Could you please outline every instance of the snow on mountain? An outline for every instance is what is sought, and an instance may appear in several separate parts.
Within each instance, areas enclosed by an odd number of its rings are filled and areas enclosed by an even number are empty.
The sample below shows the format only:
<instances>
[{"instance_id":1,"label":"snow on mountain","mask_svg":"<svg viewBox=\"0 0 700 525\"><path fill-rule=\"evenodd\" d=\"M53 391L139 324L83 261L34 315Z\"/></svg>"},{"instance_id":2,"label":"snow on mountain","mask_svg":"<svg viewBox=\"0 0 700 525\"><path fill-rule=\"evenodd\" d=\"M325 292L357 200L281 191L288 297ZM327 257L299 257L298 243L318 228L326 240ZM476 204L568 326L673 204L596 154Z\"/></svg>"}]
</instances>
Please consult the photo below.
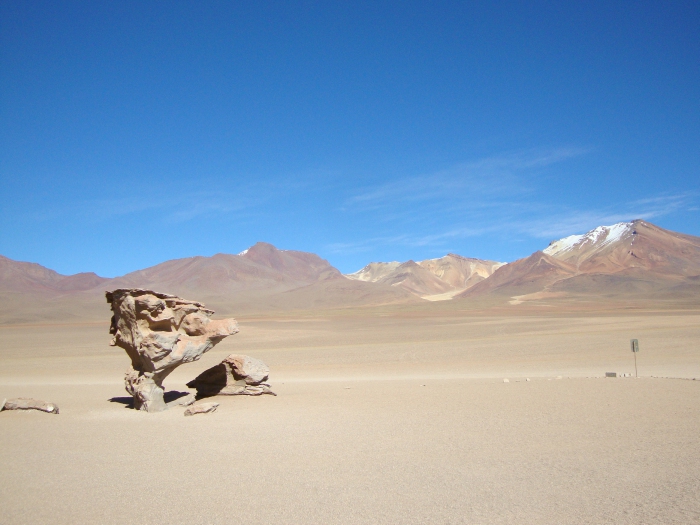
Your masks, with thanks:
<instances>
[{"instance_id":1,"label":"snow on mountain","mask_svg":"<svg viewBox=\"0 0 700 525\"><path fill-rule=\"evenodd\" d=\"M501 267L488 278L462 293L458 297L496 296L510 297L510 304L515 305L530 302L541 304L555 300L573 301L580 299L589 304L605 300L636 301L673 304L697 304L700 290L700 238L666 230L640 219L607 226L600 226L582 235L572 235L551 243L547 249Z\"/></svg>"},{"instance_id":2,"label":"snow on mountain","mask_svg":"<svg viewBox=\"0 0 700 525\"><path fill-rule=\"evenodd\" d=\"M543 252L548 255L555 257L562 257L565 253L575 249L600 249L617 241L622 240L633 234L634 226L633 222L622 222L609 226L600 226L582 235L572 235L551 243Z\"/></svg>"}]
</instances>

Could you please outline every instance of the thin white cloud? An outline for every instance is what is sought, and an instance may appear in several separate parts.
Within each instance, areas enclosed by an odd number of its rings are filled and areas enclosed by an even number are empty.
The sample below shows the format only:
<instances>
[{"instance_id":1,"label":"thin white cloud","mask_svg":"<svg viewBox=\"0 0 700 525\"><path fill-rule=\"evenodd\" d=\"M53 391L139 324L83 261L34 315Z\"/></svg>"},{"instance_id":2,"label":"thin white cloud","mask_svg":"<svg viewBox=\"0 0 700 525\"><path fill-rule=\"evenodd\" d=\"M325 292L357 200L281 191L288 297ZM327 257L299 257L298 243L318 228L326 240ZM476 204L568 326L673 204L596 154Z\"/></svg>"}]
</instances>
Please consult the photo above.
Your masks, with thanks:
<instances>
[{"instance_id":1,"label":"thin white cloud","mask_svg":"<svg viewBox=\"0 0 700 525\"><path fill-rule=\"evenodd\" d=\"M531 192L522 175L530 170L547 166L584 154L587 150L580 148L562 148L543 151L539 150L523 151L500 156L483 158L476 161L463 163L431 174L409 177L367 188L363 191L346 199L342 209L346 211L365 211L373 209L395 208L417 203L423 204L439 201L443 205L449 201L469 199L472 206L486 206L491 199L519 193Z\"/></svg>"},{"instance_id":2,"label":"thin white cloud","mask_svg":"<svg viewBox=\"0 0 700 525\"><path fill-rule=\"evenodd\" d=\"M549 241L574 234L581 234L601 225L607 225L639 219L651 220L682 210L692 210L696 205L697 193L685 193L660 195L624 203L617 209L581 210L565 208L551 204L534 202L524 203L500 201L481 206L468 215L467 224L432 233L419 233L378 236L358 242L336 243L326 247L331 252L344 254L374 251L388 245L411 247L431 247L440 248L452 240L489 235L506 235L516 241L520 238L541 239Z\"/></svg>"},{"instance_id":3,"label":"thin white cloud","mask_svg":"<svg viewBox=\"0 0 700 525\"><path fill-rule=\"evenodd\" d=\"M551 213L545 213L543 217L525 221L513 226L523 233L536 238L557 238L574 234L582 234L598 226L607 225L639 219L649 220L665 216L684 209L689 209L697 195L693 193L686 193L662 195L631 201L623 204L616 210L605 209L601 210L551 210Z\"/></svg>"}]
</instances>

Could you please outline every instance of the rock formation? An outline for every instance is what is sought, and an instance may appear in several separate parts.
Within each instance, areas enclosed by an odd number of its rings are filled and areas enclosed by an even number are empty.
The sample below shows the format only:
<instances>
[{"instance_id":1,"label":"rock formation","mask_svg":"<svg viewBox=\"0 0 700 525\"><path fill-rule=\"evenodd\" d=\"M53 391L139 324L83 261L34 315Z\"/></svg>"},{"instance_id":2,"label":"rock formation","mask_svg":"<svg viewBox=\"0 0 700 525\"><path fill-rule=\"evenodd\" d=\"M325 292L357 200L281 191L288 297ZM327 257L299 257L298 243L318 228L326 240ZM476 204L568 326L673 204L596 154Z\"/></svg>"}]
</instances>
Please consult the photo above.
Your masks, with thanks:
<instances>
[{"instance_id":1,"label":"rock formation","mask_svg":"<svg viewBox=\"0 0 700 525\"><path fill-rule=\"evenodd\" d=\"M126 391L134 397L134 408L150 412L158 412L167 409L164 399L163 380L179 365L197 360L224 338L239 332L235 319L211 320L210 317L214 312L198 302L183 299L175 296L142 289L118 289L106 294L107 302L111 304L113 313L110 330L113 337L111 345L123 348L131 359L131 366L125 376Z\"/></svg>"},{"instance_id":2,"label":"rock formation","mask_svg":"<svg viewBox=\"0 0 700 525\"><path fill-rule=\"evenodd\" d=\"M17 398L4 400L0 406L0 411L5 410L37 410L53 414L59 414L59 407L54 403L50 403L39 400L28 398Z\"/></svg>"},{"instance_id":3,"label":"rock formation","mask_svg":"<svg viewBox=\"0 0 700 525\"><path fill-rule=\"evenodd\" d=\"M186 385L191 388L197 388L197 397L205 397L217 395L256 395L267 394L276 395L270 389L269 385L264 383L269 377L269 369L263 362L250 356L231 354L219 364L205 371Z\"/></svg>"}]
</instances>

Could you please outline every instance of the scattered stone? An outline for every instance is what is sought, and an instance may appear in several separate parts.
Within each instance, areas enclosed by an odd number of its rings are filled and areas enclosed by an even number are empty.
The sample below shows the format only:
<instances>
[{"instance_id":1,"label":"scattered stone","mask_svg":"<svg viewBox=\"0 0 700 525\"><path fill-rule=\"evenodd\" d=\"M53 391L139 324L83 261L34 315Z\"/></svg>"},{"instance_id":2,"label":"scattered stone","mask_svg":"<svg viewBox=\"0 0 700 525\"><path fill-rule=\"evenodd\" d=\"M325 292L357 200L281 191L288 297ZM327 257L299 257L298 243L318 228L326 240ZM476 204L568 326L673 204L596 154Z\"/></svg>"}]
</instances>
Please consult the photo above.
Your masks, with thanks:
<instances>
[{"instance_id":1,"label":"scattered stone","mask_svg":"<svg viewBox=\"0 0 700 525\"><path fill-rule=\"evenodd\" d=\"M606 372L605 377L609 377L613 378L617 377L617 373L615 372Z\"/></svg>"},{"instance_id":2,"label":"scattered stone","mask_svg":"<svg viewBox=\"0 0 700 525\"><path fill-rule=\"evenodd\" d=\"M190 416L198 414L210 413L216 411L220 403L208 402L210 403L202 403L194 405L189 406L184 413L185 416Z\"/></svg>"},{"instance_id":3,"label":"scattered stone","mask_svg":"<svg viewBox=\"0 0 700 525\"><path fill-rule=\"evenodd\" d=\"M195 395L191 393L187 395L179 398L170 402L166 403L167 407L169 408L177 406L189 406L196 402L197 399Z\"/></svg>"},{"instance_id":4,"label":"scattered stone","mask_svg":"<svg viewBox=\"0 0 700 525\"><path fill-rule=\"evenodd\" d=\"M530 382L532 380L530 378L526 378L526 382Z\"/></svg>"},{"instance_id":5,"label":"scattered stone","mask_svg":"<svg viewBox=\"0 0 700 525\"><path fill-rule=\"evenodd\" d=\"M503 380L504 383L509 383L509 379L505 378Z\"/></svg>"},{"instance_id":6,"label":"scattered stone","mask_svg":"<svg viewBox=\"0 0 700 525\"><path fill-rule=\"evenodd\" d=\"M210 316L214 313L201 303L180 298L175 296L142 289L119 289L105 293L113 311L110 333L114 336L110 344L124 349L132 361L130 369L125 373L125 388L134 399L134 408L150 412L159 412L169 408L164 399L163 380L179 365L197 360L224 338L239 331L235 319L210 320Z\"/></svg>"},{"instance_id":7,"label":"scattered stone","mask_svg":"<svg viewBox=\"0 0 700 525\"><path fill-rule=\"evenodd\" d=\"M203 372L193 380L187 383L188 387L197 389L198 398L219 395L251 395L255 396L264 394L277 395L270 390L270 385L265 383L269 375L269 368L260 360L244 355L231 354L219 364Z\"/></svg>"},{"instance_id":8,"label":"scattered stone","mask_svg":"<svg viewBox=\"0 0 700 525\"><path fill-rule=\"evenodd\" d=\"M0 410L37 410L53 414L59 414L59 408L55 403L50 403L39 400L28 398L16 398L14 399L7 399L3 401L2 406Z\"/></svg>"}]
</instances>

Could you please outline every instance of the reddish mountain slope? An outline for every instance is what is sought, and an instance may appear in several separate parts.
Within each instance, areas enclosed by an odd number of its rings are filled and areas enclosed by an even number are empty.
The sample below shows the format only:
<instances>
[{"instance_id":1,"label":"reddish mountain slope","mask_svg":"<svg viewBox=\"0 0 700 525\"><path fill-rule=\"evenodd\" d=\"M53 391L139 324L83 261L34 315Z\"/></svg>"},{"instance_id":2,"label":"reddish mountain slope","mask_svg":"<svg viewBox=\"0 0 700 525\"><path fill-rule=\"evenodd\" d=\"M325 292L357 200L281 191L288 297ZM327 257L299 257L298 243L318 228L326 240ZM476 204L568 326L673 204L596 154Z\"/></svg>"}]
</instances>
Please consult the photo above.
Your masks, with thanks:
<instances>
[{"instance_id":1,"label":"reddish mountain slope","mask_svg":"<svg viewBox=\"0 0 700 525\"><path fill-rule=\"evenodd\" d=\"M526 294L538 291L558 281L577 274L575 267L565 262L556 259L542 252L538 251L528 257L500 267L488 278L480 282L464 292L457 297L468 297L495 293L499 294L514 295Z\"/></svg>"},{"instance_id":2,"label":"reddish mountain slope","mask_svg":"<svg viewBox=\"0 0 700 525\"><path fill-rule=\"evenodd\" d=\"M315 254L293 251L279 250L267 243L258 243L239 255L217 254L211 257L194 257L169 261L113 279L109 286L118 287L145 287L176 294L191 293L202 293L208 296L248 290L265 290L269 292L277 292L291 289L315 282L320 279L331 277L342 278L340 272Z\"/></svg>"},{"instance_id":3,"label":"reddish mountain slope","mask_svg":"<svg viewBox=\"0 0 700 525\"><path fill-rule=\"evenodd\" d=\"M551 244L545 251L558 259L574 264L580 273L613 273L635 269L639 269L665 276L690 276L700 274L700 238L669 231L642 220L638 220L628 223L621 223L608 227L599 227L581 236L571 236Z\"/></svg>"},{"instance_id":4,"label":"reddish mountain slope","mask_svg":"<svg viewBox=\"0 0 700 525\"><path fill-rule=\"evenodd\" d=\"M104 290L119 288L143 287L202 301L216 310L234 314L286 309L339 308L350 306L408 303L418 300L405 290L380 283L352 281L346 278L326 261L314 254L295 251L279 250L267 243L259 243L239 255L219 254L209 257L194 257L169 261L113 279L107 279L91 274L62 275L36 264L19 262L4 258L0 258L0 322L35 322L43 320L62 320L92 317L97 318L108 318L108 309L104 300Z\"/></svg>"},{"instance_id":5,"label":"reddish mountain slope","mask_svg":"<svg viewBox=\"0 0 700 525\"><path fill-rule=\"evenodd\" d=\"M16 261L0 255L0 292L14 292L23 293L27 292L51 294L60 293L67 293L91 289L109 280L92 273L81 273L68 276L62 275L52 270L35 263Z\"/></svg>"},{"instance_id":6,"label":"reddish mountain slope","mask_svg":"<svg viewBox=\"0 0 700 525\"><path fill-rule=\"evenodd\" d=\"M491 295L508 296L517 302L556 298L585 298L598 300L606 298L623 298L650 301L657 299L700 302L700 238L669 231L641 220L599 227L585 234L570 236L552 243L543 251L500 268L490 277L459 296L469 298Z\"/></svg>"}]
</instances>

